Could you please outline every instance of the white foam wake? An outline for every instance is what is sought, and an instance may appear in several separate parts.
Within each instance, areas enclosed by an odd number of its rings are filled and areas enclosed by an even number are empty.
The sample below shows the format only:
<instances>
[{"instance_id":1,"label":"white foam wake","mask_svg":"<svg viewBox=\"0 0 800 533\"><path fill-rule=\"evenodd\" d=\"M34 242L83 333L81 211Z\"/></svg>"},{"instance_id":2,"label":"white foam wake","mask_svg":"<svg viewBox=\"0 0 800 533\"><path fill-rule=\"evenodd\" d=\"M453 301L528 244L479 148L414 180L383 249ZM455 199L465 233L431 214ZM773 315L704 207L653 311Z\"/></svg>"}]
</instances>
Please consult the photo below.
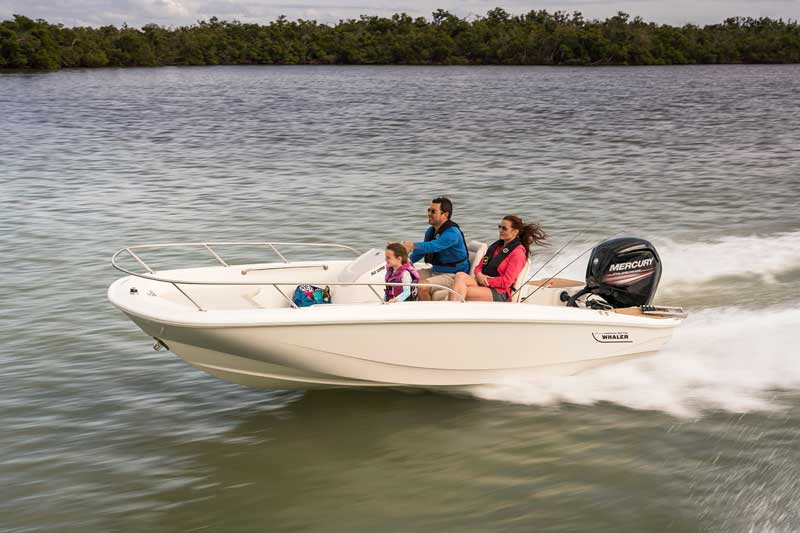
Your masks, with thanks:
<instances>
[{"instance_id":1,"label":"white foam wake","mask_svg":"<svg viewBox=\"0 0 800 533\"><path fill-rule=\"evenodd\" d=\"M763 282L773 283L775 275L800 268L800 232L760 236L746 236L726 237L706 243L696 243L684 244L665 239L660 240L656 239L654 243L662 257L664 270L662 278L664 284L686 283L697 284L713 279L731 276L759 276Z\"/></svg>"},{"instance_id":2,"label":"white foam wake","mask_svg":"<svg viewBox=\"0 0 800 533\"><path fill-rule=\"evenodd\" d=\"M740 236L724 237L704 242L679 242L667 238L651 237L651 241L659 252L663 265L661 287L672 288L688 285L697 285L716 279L732 276L758 276L763 282L772 283L777 274L800 269L800 232L757 236ZM584 244L569 246L536 276L543 279L554 273L589 246ZM558 276L583 280L589 252ZM542 252L534 263L535 270L548 258L547 252Z\"/></svg>"},{"instance_id":3,"label":"white foam wake","mask_svg":"<svg viewBox=\"0 0 800 533\"><path fill-rule=\"evenodd\" d=\"M667 348L653 357L606 367L577 376L479 387L472 392L480 398L535 405L550 405L561 403L591 404L606 401L637 409L658 410L681 416L696 416L705 410L717 409L738 412L773 409L780 406L774 397L774 390L800 389L800 350L797 346L797 333L800 329L800 309L770 309L755 311L730 308L702 311L691 316L676 332Z\"/></svg>"}]
</instances>

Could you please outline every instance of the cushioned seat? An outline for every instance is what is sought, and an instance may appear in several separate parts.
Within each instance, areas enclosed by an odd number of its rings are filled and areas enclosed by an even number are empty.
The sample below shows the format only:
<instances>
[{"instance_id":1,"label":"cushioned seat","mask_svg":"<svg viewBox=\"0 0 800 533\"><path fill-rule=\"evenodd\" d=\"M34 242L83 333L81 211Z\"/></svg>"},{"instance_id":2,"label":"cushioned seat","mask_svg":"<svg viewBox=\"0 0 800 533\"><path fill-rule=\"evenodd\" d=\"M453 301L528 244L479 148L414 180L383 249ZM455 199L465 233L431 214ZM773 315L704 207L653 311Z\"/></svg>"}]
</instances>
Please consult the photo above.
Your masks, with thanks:
<instances>
[{"instance_id":1,"label":"cushioned seat","mask_svg":"<svg viewBox=\"0 0 800 533\"><path fill-rule=\"evenodd\" d=\"M467 245L470 267L469 274L473 275L478 262L484 257L488 249L488 244L476 241L470 241Z\"/></svg>"},{"instance_id":2,"label":"cushioned seat","mask_svg":"<svg viewBox=\"0 0 800 533\"><path fill-rule=\"evenodd\" d=\"M470 266L469 274L473 276L476 267L483 257L488 249L488 245L478 241L470 241L467 243L468 255ZM449 291L441 290L434 290L432 293L432 299L436 301L446 300L451 293Z\"/></svg>"},{"instance_id":3,"label":"cushioned seat","mask_svg":"<svg viewBox=\"0 0 800 533\"><path fill-rule=\"evenodd\" d=\"M526 261L525 265L518 276L513 286L518 290L512 293L511 301L517 303L515 302L519 302L523 292L522 288L527 279L530 264Z\"/></svg>"}]
</instances>

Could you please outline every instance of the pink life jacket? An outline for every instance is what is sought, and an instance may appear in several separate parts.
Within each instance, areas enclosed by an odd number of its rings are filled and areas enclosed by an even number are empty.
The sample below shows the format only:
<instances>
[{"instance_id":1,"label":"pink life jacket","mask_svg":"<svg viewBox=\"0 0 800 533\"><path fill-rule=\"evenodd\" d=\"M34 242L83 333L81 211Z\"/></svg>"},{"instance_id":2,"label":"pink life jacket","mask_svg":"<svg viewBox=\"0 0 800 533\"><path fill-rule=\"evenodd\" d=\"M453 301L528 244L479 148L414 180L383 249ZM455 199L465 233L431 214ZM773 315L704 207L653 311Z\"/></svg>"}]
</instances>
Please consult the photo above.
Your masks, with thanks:
<instances>
[{"instance_id":1,"label":"pink life jacket","mask_svg":"<svg viewBox=\"0 0 800 533\"><path fill-rule=\"evenodd\" d=\"M402 283L403 272L408 271L412 279L412 283L419 284L419 274L410 262L402 265L396 270L388 266L386 267L385 282L390 283ZM404 291L405 286L385 286L385 301L400 295ZM418 299L418 288L412 285L410 297L405 301L412 301Z\"/></svg>"}]
</instances>

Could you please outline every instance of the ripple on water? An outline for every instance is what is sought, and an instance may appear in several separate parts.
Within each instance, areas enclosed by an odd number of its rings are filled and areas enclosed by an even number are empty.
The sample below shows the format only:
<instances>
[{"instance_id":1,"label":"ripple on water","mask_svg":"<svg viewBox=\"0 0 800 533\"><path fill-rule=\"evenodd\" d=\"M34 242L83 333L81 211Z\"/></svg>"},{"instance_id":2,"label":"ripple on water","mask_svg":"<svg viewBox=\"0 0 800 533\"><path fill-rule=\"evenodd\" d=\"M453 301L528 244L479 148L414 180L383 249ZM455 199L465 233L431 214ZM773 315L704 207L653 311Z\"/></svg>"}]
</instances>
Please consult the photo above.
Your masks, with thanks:
<instances>
[{"instance_id":1,"label":"ripple on water","mask_svg":"<svg viewBox=\"0 0 800 533\"><path fill-rule=\"evenodd\" d=\"M774 322L792 331L798 276L800 128L800 72L796 65L618 69L350 67L235 67L83 70L0 76L0 114L3 118L0 181L0 302L0 514L11 529L173 530L250 528L257 523L288 529L324 529L335 523L353 529L476 530L588 529L787 530L800 529L797 440L799 428L792 344ZM542 389L525 385L496 402L423 394L330 392L309 394L254 391L219 382L167 354L151 352L146 338L105 300L105 289L118 276L107 263L112 251L133 243L217 240L318 240L343 242L363 249L423 233L426 202L442 193L455 199L455 217L470 238L493 240L496 220L510 211L542 222L558 244L582 228L585 242L563 254L571 258L601 237L622 230L654 239L664 259L663 299L689 305L698 318L675 343L678 352L633 371ZM736 336L738 351L722 351L727 333ZM164 266L180 258L168 254L147 259ZM582 276L580 260L569 275ZM240 256L262 260L257 250ZM551 252L537 251L539 265Z\"/></svg>"}]
</instances>

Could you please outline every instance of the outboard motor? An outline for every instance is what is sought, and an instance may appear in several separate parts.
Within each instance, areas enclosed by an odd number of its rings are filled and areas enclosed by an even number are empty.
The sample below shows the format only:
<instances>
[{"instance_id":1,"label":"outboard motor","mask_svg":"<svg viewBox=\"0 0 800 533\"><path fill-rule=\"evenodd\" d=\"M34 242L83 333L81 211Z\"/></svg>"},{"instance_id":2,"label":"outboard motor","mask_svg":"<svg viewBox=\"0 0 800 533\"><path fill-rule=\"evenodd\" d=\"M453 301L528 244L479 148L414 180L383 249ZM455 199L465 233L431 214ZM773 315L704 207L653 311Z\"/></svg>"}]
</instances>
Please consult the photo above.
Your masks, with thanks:
<instances>
[{"instance_id":1,"label":"outboard motor","mask_svg":"<svg viewBox=\"0 0 800 533\"><path fill-rule=\"evenodd\" d=\"M599 296L613 308L631 307L651 304L661 276L661 262L658 254L652 243L643 239L626 237L605 241L593 249L586 271L586 287L568 299L567 306L577 307L576 299L587 293ZM586 305L593 307L590 296ZM598 307L607 307L599 303Z\"/></svg>"}]
</instances>

